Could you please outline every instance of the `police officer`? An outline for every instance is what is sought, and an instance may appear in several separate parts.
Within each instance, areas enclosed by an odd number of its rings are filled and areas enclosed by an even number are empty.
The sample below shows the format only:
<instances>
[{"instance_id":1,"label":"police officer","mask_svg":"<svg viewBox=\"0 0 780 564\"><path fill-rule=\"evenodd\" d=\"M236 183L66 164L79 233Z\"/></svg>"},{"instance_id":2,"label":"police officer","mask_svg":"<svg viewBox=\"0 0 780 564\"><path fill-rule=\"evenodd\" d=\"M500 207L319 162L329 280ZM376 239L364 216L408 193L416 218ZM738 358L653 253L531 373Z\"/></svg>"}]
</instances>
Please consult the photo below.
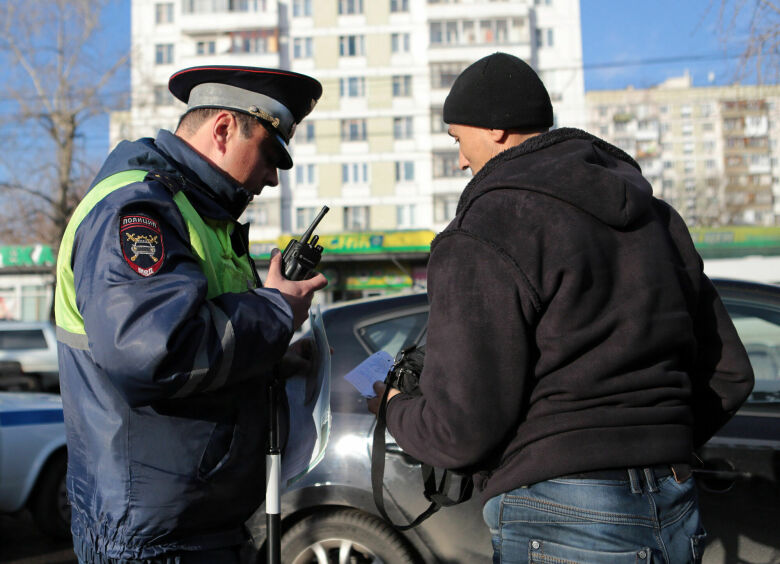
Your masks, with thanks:
<instances>
[{"instance_id":1,"label":"police officer","mask_svg":"<svg viewBox=\"0 0 780 564\"><path fill-rule=\"evenodd\" d=\"M156 137L120 143L108 157L91 188L74 213L61 244L57 268L56 312L61 386L68 450L67 490L72 506L74 549L81 563L158 562L236 562L244 538L243 523L262 502L265 484L266 405L267 385L276 365L305 365L314 351L304 346L287 351L293 332L305 320L314 292L327 284L321 273L300 283L282 277L278 250L273 254L265 284L260 281L248 252L247 228L236 221L255 195L278 182L277 170L292 167L288 144L297 124L311 111L322 93L321 84L311 77L277 69L214 66L185 69L171 76L169 89L188 106L174 134L162 129Z\"/></svg>"}]
</instances>

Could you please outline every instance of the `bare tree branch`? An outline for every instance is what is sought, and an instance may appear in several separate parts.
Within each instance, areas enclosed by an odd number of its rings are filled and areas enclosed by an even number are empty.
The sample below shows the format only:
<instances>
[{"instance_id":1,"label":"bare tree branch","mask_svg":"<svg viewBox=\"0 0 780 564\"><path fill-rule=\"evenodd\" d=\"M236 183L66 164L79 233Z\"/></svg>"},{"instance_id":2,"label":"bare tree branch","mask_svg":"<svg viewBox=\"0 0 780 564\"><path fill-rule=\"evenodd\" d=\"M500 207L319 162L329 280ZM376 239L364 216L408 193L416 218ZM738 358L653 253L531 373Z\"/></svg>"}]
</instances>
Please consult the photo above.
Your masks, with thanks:
<instances>
[{"instance_id":1,"label":"bare tree branch","mask_svg":"<svg viewBox=\"0 0 780 564\"><path fill-rule=\"evenodd\" d=\"M84 142L90 120L122 107L124 100L111 91L118 73L126 68L129 58L127 45L114 48L115 56L111 56L111 37L102 37L101 15L106 7L117 0L27 0L23 2L0 2L0 62L4 70L4 80L0 86L0 130L6 149L0 156L0 223L9 227L0 229L0 242L23 233L47 237L34 242L45 242L57 247L73 209L86 190L98 165L89 163Z\"/></svg>"},{"instance_id":2,"label":"bare tree branch","mask_svg":"<svg viewBox=\"0 0 780 564\"><path fill-rule=\"evenodd\" d=\"M776 0L710 0L710 11L717 2L717 20L720 43L726 51L732 52L736 50L740 54L738 67L734 75L735 82L755 77L756 83L777 83L780 78L780 50L777 45L780 34L780 2Z\"/></svg>"}]
</instances>

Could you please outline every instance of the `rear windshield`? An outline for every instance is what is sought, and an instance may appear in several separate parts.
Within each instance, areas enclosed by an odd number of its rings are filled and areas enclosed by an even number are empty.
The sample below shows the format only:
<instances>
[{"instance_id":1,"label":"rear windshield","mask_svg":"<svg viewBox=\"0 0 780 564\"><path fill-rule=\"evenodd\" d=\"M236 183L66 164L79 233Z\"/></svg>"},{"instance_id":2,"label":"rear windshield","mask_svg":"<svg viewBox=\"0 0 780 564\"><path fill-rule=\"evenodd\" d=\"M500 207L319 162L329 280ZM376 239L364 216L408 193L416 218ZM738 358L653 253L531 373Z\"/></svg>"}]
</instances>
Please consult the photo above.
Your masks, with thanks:
<instances>
[{"instance_id":1,"label":"rear windshield","mask_svg":"<svg viewBox=\"0 0 780 564\"><path fill-rule=\"evenodd\" d=\"M29 329L25 330L20 330L0 331L0 350L19 350L42 349L46 349L47 345L42 330L34 329Z\"/></svg>"}]
</instances>

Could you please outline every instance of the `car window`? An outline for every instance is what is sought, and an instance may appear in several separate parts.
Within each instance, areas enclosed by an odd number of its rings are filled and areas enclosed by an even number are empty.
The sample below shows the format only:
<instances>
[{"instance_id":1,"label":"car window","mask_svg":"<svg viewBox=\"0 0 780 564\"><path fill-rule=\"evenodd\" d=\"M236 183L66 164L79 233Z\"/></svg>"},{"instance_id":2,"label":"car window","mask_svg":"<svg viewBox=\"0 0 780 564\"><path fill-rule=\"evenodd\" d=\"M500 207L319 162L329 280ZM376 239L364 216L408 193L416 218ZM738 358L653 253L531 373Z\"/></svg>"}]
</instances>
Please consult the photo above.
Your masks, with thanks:
<instances>
[{"instance_id":1,"label":"car window","mask_svg":"<svg viewBox=\"0 0 780 564\"><path fill-rule=\"evenodd\" d=\"M42 330L30 329L28 330L22 330L0 331L0 350L19 350L46 349L47 345Z\"/></svg>"},{"instance_id":2,"label":"car window","mask_svg":"<svg viewBox=\"0 0 780 564\"><path fill-rule=\"evenodd\" d=\"M757 305L744 303L730 303L726 301L726 306L749 356L755 375L755 384L753 392L747 402L751 403L780 403L780 312Z\"/></svg>"},{"instance_id":3,"label":"car window","mask_svg":"<svg viewBox=\"0 0 780 564\"><path fill-rule=\"evenodd\" d=\"M426 325L428 316L427 311L387 319L363 326L358 330L358 334L372 353L384 350L394 357L401 349L421 341L423 331Z\"/></svg>"}]
</instances>

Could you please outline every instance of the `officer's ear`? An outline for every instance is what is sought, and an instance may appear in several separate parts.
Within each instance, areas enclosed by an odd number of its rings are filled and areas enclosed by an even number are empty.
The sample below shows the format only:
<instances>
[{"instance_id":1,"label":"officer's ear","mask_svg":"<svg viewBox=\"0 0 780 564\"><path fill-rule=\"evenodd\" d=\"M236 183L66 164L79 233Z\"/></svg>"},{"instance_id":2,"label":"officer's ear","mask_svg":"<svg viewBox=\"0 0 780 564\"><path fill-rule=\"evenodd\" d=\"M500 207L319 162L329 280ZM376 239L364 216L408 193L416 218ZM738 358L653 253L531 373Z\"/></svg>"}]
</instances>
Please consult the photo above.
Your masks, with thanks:
<instances>
[{"instance_id":1,"label":"officer's ear","mask_svg":"<svg viewBox=\"0 0 780 564\"><path fill-rule=\"evenodd\" d=\"M235 118L229 111L220 111L211 123L211 138L215 148L220 154L224 154L227 149L227 143L231 136L235 133L237 126Z\"/></svg>"}]
</instances>

